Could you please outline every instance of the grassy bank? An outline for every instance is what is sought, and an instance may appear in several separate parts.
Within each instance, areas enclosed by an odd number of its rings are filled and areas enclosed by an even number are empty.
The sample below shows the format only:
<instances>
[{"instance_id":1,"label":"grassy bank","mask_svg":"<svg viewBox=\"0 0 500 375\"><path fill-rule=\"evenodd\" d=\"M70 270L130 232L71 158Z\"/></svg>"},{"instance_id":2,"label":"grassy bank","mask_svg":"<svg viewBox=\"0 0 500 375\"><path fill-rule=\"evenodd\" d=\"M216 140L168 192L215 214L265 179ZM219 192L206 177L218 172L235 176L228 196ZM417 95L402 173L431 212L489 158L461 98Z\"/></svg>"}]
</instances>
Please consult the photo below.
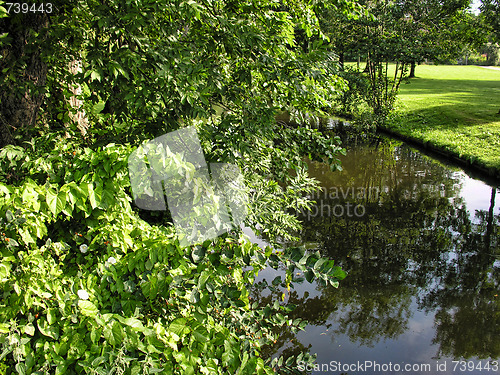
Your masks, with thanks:
<instances>
[{"instance_id":1,"label":"grassy bank","mask_svg":"<svg viewBox=\"0 0 500 375\"><path fill-rule=\"evenodd\" d=\"M393 132L430 145L481 167L496 170L496 175L500 174L500 116L498 112L500 108L500 71L474 66L418 66L416 72L417 78L412 79L409 84L402 85L395 114L388 122L387 129Z\"/></svg>"}]
</instances>

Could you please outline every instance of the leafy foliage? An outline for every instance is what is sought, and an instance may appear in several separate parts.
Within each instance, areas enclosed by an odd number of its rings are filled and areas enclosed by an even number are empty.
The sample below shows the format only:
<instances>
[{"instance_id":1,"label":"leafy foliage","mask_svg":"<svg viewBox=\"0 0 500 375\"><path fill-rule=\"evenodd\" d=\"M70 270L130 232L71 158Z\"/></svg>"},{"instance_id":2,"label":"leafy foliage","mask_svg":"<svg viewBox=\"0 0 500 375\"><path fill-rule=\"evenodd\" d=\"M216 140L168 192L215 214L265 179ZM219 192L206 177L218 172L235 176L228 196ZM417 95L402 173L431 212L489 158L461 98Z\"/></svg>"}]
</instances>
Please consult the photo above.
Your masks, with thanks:
<instances>
[{"instance_id":1,"label":"leafy foliage","mask_svg":"<svg viewBox=\"0 0 500 375\"><path fill-rule=\"evenodd\" d=\"M46 85L38 89L43 98L39 126L14 129L15 144L0 149L0 238L1 262L0 363L20 373L93 374L196 374L267 374L293 371L296 360L314 360L307 352L299 358L271 360L260 356L260 347L276 339L273 328L285 326L300 330L306 323L286 318L292 307L275 303L260 309L249 301L247 288L259 271L268 265L287 268L286 286L291 286L294 268L306 269L308 274L335 285L346 275L331 262L298 250L282 253L250 243L239 230L192 247L181 248L173 226L166 220L152 221L132 203L126 160L139 142L187 125L196 125L208 162L234 162L242 168L250 196L248 224L266 234L274 245L281 239L290 239L301 223L286 211L291 207L309 208L310 202L302 196L316 189L316 182L307 176L302 156L328 161L334 169L338 167L339 139L329 139L309 128L292 128L274 121L275 111L290 108L305 113L331 108L331 97L344 87L329 59L313 9L307 2L247 1L110 1L76 0L68 2L54 1L55 14L39 35L28 35L30 45L47 67ZM15 92L23 95L22 61L2 60L1 90L16 82ZM299 47L296 42L299 31L316 40L307 50ZM13 28L23 23L23 14L12 14L6 19ZM87 118L84 126L73 119L78 112ZM6 49L15 47L15 40L7 40Z\"/></svg>"},{"instance_id":2,"label":"leafy foliage","mask_svg":"<svg viewBox=\"0 0 500 375\"><path fill-rule=\"evenodd\" d=\"M500 5L498 1L490 0L481 0L481 5L480 7L481 11L481 15L485 20L487 25L494 34L495 34L497 41L500 40L500 23L499 19L500 13Z\"/></svg>"},{"instance_id":3,"label":"leafy foliage","mask_svg":"<svg viewBox=\"0 0 500 375\"><path fill-rule=\"evenodd\" d=\"M192 248L180 248L173 227L153 226L142 220L134 210L126 192L129 182L125 167L130 147L111 145L96 151L85 149L68 156L68 143L45 156L31 159L29 151L25 156L28 161L23 165L26 179L16 186L1 184L2 257L1 272L3 295L2 310L3 358L9 358L6 363L29 372L84 373L107 373L112 370L128 373L245 373L273 373L256 354L262 345L275 339L270 328L282 325L304 326L301 322L291 322L286 319L287 307L274 304L261 311L252 308L246 288L258 271L269 264L277 268L282 263L289 269L287 281L289 286L295 268L307 269L309 273L335 285L344 275L332 262L299 252L277 253L269 247L264 251L236 233Z\"/></svg>"}]
</instances>

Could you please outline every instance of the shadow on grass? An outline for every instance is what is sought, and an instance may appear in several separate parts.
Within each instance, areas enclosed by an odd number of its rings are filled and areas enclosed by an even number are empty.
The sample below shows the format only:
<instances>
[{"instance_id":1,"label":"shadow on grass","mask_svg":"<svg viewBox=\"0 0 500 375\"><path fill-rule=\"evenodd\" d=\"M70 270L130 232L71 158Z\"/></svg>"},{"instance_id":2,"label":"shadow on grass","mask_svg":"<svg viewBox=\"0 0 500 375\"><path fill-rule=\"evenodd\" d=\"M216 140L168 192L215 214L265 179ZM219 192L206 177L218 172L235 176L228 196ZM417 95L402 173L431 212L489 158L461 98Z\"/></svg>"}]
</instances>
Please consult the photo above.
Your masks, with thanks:
<instances>
[{"instance_id":1,"label":"shadow on grass","mask_svg":"<svg viewBox=\"0 0 500 375\"><path fill-rule=\"evenodd\" d=\"M401 91L403 95L443 94L447 92L451 93L470 92L482 92L484 96L484 90L500 91L500 79L496 80L481 80L459 79L438 79L420 78L416 77L411 79L409 83L401 86Z\"/></svg>"},{"instance_id":2,"label":"shadow on grass","mask_svg":"<svg viewBox=\"0 0 500 375\"><path fill-rule=\"evenodd\" d=\"M400 95L401 100L407 108L402 111L408 119L423 120L423 125L442 126L454 129L458 124L464 126L472 126L500 122L500 118L498 114L500 107L500 81L470 80L448 80L416 78L402 88Z\"/></svg>"},{"instance_id":3,"label":"shadow on grass","mask_svg":"<svg viewBox=\"0 0 500 375\"><path fill-rule=\"evenodd\" d=\"M498 113L500 108L500 75L495 73L491 78L499 78L498 80L475 78L475 76L458 75L458 79L443 77L443 79L435 78L416 78L411 80L409 85L403 85L399 97L403 105L387 123L387 128L397 133L442 147L460 158L477 160L482 165L500 170L500 117Z\"/></svg>"},{"instance_id":4,"label":"shadow on grass","mask_svg":"<svg viewBox=\"0 0 500 375\"><path fill-rule=\"evenodd\" d=\"M457 130L462 127L472 127L477 126L484 130L484 125L491 125L495 129L500 129L500 117L497 113L500 107L500 103L472 103L465 101L463 102L467 104L467 108L460 104L440 104L429 107L411 110L402 111L402 115L388 122L391 123L400 123L403 127L408 126L401 122L411 123L412 127L416 127L424 129L432 128L433 129L444 129Z\"/></svg>"}]
</instances>

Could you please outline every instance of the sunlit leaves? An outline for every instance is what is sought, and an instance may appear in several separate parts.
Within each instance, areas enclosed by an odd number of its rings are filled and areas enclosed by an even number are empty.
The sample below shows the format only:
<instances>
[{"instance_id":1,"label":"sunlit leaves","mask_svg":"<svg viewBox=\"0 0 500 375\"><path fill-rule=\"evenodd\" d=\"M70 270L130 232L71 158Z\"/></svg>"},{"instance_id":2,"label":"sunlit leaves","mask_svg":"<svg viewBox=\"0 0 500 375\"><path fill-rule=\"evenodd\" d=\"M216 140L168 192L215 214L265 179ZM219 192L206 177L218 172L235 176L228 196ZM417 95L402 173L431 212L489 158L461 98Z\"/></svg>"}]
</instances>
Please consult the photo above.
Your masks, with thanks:
<instances>
[{"instance_id":1,"label":"sunlit leaves","mask_svg":"<svg viewBox=\"0 0 500 375\"><path fill-rule=\"evenodd\" d=\"M188 333L190 330L187 326L187 319L185 318L178 318L171 322L168 328L168 331L173 334L174 334L177 340L181 339L184 335Z\"/></svg>"},{"instance_id":2,"label":"sunlit leaves","mask_svg":"<svg viewBox=\"0 0 500 375\"><path fill-rule=\"evenodd\" d=\"M191 255L194 262L194 263L198 263L204 258L206 251L206 249L202 246L195 246L192 251Z\"/></svg>"},{"instance_id":3,"label":"sunlit leaves","mask_svg":"<svg viewBox=\"0 0 500 375\"><path fill-rule=\"evenodd\" d=\"M118 345L122 343L124 338L124 332L122 327L120 323L116 321L113 321L109 323L104 327L103 335L110 344L114 346Z\"/></svg>"},{"instance_id":4,"label":"sunlit leaves","mask_svg":"<svg viewBox=\"0 0 500 375\"><path fill-rule=\"evenodd\" d=\"M40 332L44 335L57 340L59 337L59 329L57 325L49 324L47 320L43 317L40 317L37 322L37 325Z\"/></svg>"},{"instance_id":5,"label":"sunlit leaves","mask_svg":"<svg viewBox=\"0 0 500 375\"><path fill-rule=\"evenodd\" d=\"M93 317L95 318L98 313L99 312L97 308L92 302L85 300L79 300L78 303L79 309L80 307L81 312L84 316Z\"/></svg>"},{"instance_id":6,"label":"sunlit leaves","mask_svg":"<svg viewBox=\"0 0 500 375\"><path fill-rule=\"evenodd\" d=\"M58 192L58 193L50 189L47 192L46 197L46 201L48 205L51 212L55 215L56 215L64 209L66 202L66 193L64 192Z\"/></svg>"}]
</instances>

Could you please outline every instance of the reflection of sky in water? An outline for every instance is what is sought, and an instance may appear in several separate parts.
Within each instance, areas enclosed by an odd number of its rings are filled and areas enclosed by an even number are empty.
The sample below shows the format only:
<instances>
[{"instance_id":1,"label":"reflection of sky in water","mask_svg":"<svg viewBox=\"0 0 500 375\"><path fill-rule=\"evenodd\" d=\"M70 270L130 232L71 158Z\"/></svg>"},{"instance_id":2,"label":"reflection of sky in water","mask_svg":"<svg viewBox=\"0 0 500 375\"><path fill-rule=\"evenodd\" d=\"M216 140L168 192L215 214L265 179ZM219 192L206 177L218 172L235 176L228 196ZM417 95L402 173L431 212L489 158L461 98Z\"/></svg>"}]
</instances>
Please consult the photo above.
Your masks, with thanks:
<instances>
[{"instance_id":1,"label":"reflection of sky in water","mask_svg":"<svg viewBox=\"0 0 500 375\"><path fill-rule=\"evenodd\" d=\"M462 188L459 196L465 199L467 209L472 219L475 215L476 210L488 210L490 207L490 203L492 191L492 187L479 180L471 178L461 171ZM495 200L494 213L497 216L500 212L500 191L497 189Z\"/></svg>"},{"instance_id":2,"label":"reflection of sky in water","mask_svg":"<svg viewBox=\"0 0 500 375\"><path fill-rule=\"evenodd\" d=\"M249 240L253 243L258 244L262 249L266 247L268 245L266 241L258 237L251 228L247 227L242 227L242 230L245 235L249 237Z\"/></svg>"},{"instance_id":3,"label":"reflection of sky in water","mask_svg":"<svg viewBox=\"0 0 500 375\"><path fill-rule=\"evenodd\" d=\"M319 327L311 326L306 327L306 332L298 333L298 338L302 341L309 342L311 336L315 338L311 350L319 355L316 362L329 364L333 360L335 365L329 368L335 370L335 366L339 367L339 364L355 364L359 361L369 361L380 364L405 364L430 363L435 364L435 359L430 360L435 354L431 344L434 333L433 320L424 312L416 311L410 320L406 332L395 339L383 339L376 345L376 349L365 346L359 346L356 342L352 343L346 335L334 335L331 329L327 330L324 326ZM362 374L380 374L366 367ZM411 303L411 310L417 310L416 303ZM335 325L335 320L326 322ZM329 373L339 373L340 371L330 371ZM320 374L325 372L312 372ZM428 348L422 350L423 346Z\"/></svg>"}]
</instances>

